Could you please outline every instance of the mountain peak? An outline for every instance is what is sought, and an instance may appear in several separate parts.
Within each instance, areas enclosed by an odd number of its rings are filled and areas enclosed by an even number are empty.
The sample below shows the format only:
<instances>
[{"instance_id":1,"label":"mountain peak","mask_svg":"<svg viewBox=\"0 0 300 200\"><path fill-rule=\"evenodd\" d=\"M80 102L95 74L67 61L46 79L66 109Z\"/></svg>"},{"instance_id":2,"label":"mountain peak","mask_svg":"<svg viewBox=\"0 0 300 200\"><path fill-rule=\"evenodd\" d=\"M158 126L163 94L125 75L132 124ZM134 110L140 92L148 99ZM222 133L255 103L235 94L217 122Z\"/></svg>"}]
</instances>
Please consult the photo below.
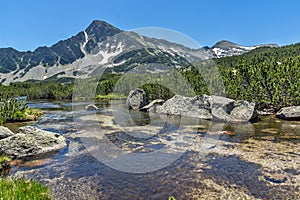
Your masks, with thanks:
<instances>
[{"instance_id":1,"label":"mountain peak","mask_svg":"<svg viewBox=\"0 0 300 200\"><path fill-rule=\"evenodd\" d=\"M93 34L93 32L113 32L112 36L113 35L117 33L121 32L121 30L104 21L100 20L93 20L92 22L85 31L88 33L86 34Z\"/></svg>"},{"instance_id":2,"label":"mountain peak","mask_svg":"<svg viewBox=\"0 0 300 200\"><path fill-rule=\"evenodd\" d=\"M93 20L91 24L90 23L89 27L94 27L109 26L113 26L108 23L104 21L100 20Z\"/></svg>"},{"instance_id":3,"label":"mountain peak","mask_svg":"<svg viewBox=\"0 0 300 200\"><path fill-rule=\"evenodd\" d=\"M222 40L216 43L216 44L211 47L214 48L223 48L221 49L226 48L230 48L238 46L238 44L232 42L227 40Z\"/></svg>"},{"instance_id":4,"label":"mountain peak","mask_svg":"<svg viewBox=\"0 0 300 200\"><path fill-rule=\"evenodd\" d=\"M92 52L91 51L97 44L98 43L103 41L109 37L119 33L123 31L119 29L104 21L100 20L94 20L88 27L85 31L88 36L88 41L85 48L88 52Z\"/></svg>"}]
</instances>

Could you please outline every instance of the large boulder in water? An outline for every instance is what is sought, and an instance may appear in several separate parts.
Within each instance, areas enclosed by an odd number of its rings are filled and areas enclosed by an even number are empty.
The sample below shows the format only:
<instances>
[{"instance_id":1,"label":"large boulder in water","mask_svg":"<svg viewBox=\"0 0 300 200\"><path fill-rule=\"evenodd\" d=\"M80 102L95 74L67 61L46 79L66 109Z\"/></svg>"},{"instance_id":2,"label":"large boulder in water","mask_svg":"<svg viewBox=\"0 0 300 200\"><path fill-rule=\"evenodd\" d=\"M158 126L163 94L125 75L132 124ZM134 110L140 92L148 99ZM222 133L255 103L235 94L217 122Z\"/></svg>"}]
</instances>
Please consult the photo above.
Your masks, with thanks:
<instances>
[{"instance_id":1,"label":"large boulder in water","mask_svg":"<svg viewBox=\"0 0 300 200\"><path fill-rule=\"evenodd\" d=\"M211 96L210 100L211 108L210 107L211 111L212 117L214 120L223 121L230 121L230 113L234 106L235 100L220 96Z\"/></svg>"},{"instance_id":2,"label":"large boulder in water","mask_svg":"<svg viewBox=\"0 0 300 200\"><path fill-rule=\"evenodd\" d=\"M255 103L251 103L246 101L237 101L225 97L215 96L201 95L193 97L186 97L179 95L175 95L174 97L168 100L161 106L156 107L156 112L162 114L172 115L176 115L195 118L206 119L211 119L219 121L230 122L242 122L253 121L258 117L255 106Z\"/></svg>"},{"instance_id":3,"label":"large boulder in water","mask_svg":"<svg viewBox=\"0 0 300 200\"><path fill-rule=\"evenodd\" d=\"M234 104L233 108L230 112L230 122L242 122L253 121L257 119L258 119L258 114L256 108L256 104L252 102L250 102L243 100L238 100L240 101L235 101Z\"/></svg>"},{"instance_id":4,"label":"large boulder in water","mask_svg":"<svg viewBox=\"0 0 300 200\"><path fill-rule=\"evenodd\" d=\"M211 101L212 99L211 108L213 119L221 121L230 122L241 122L254 121L258 116L256 109L256 104L248 101L242 100L235 101L235 100L224 97L218 96L212 96Z\"/></svg>"},{"instance_id":5,"label":"large boulder in water","mask_svg":"<svg viewBox=\"0 0 300 200\"><path fill-rule=\"evenodd\" d=\"M179 95L175 95L175 96L168 100L160 106L156 107L156 112L162 114L172 115L176 115L190 117L194 117L204 119L211 119L212 117L210 110L210 104L211 100L210 99L211 97L207 95L203 95L192 97L187 97Z\"/></svg>"},{"instance_id":6,"label":"large boulder in water","mask_svg":"<svg viewBox=\"0 0 300 200\"><path fill-rule=\"evenodd\" d=\"M66 141L64 137L60 134L47 131L39 129L35 127L27 126L20 128L17 133L11 136L4 139L0 140L0 152L4 152L7 155L18 158L45 153L61 149L66 146Z\"/></svg>"},{"instance_id":7,"label":"large boulder in water","mask_svg":"<svg viewBox=\"0 0 300 200\"><path fill-rule=\"evenodd\" d=\"M146 93L145 92L143 89L137 88L137 89L130 91L130 92L127 98L126 104L129 109L133 109L137 110L147 105Z\"/></svg>"},{"instance_id":8,"label":"large boulder in water","mask_svg":"<svg viewBox=\"0 0 300 200\"><path fill-rule=\"evenodd\" d=\"M0 126L0 139L3 139L13 135L15 134L6 127L2 126Z\"/></svg>"},{"instance_id":9,"label":"large boulder in water","mask_svg":"<svg viewBox=\"0 0 300 200\"><path fill-rule=\"evenodd\" d=\"M293 106L289 107L286 107L282 108L276 113L276 117L286 120L300 119L300 106Z\"/></svg>"}]
</instances>

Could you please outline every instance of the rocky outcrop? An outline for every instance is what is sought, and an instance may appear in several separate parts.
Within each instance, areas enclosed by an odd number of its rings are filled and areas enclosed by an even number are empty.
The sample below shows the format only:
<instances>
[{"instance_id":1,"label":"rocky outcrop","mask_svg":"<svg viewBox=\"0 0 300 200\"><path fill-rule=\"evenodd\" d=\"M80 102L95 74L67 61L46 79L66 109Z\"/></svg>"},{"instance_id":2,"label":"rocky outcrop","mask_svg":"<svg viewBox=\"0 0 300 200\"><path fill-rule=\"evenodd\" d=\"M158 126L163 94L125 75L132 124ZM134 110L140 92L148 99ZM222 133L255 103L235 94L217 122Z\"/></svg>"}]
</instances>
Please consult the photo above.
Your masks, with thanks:
<instances>
[{"instance_id":1,"label":"rocky outcrop","mask_svg":"<svg viewBox=\"0 0 300 200\"><path fill-rule=\"evenodd\" d=\"M300 106L292 106L290 107L285 107L281 109L276 113L276 117L281 119L288 120L298 119L299 121L300 117Z\"/></svg>"},{"instance_id":2,"label":"rocky outcrop","mask_svg":"<svg viewBox=\"0 0 300 200\"><path fill-rule=\"evenodd\" d=\"M14 133L6 127L2 126L0 126L0 139L3 139L8 137L14 135Z\"/></svg>"},{"instance_id":3,"label":"rocky outcrop","mask_svg":"<svg viewBox=\"0 0 300 200\"><path fill-rule=\"evenodd\" d=\"M23 157L40 154L57 150L64 148L66 144L65 138L60 134L47 131L41 130L35 127L27 126L20 128L17 133L10 136L4 139L0 140L0 152L4 152L6 155L11 156L17 158Z\"/></svg>"},{"instance_id":4,"label":"rocky outcrop","mask_svg":"<svg viewBox=\"0 0 300 200\"><path fill-rule=\"evenodd\" d=\"M253 121L258 117L255 106L255 103L251 103L246 101L236 101L232 99L227 98L218 96L201 95L193 97L187 97L176 95L174 97L168 100L161 106L156 107L156 112L162 114L183 116L195 118L214 120L220 121L231 122L242 122Z\"/></svg>"},{"instance_id":5,"label":"rocky outcrop","mask_svg":"<svg viewBox=\"0 0 300 200\"><path fill-rule=\"evenodd\" d=\"M130 92L127 98L126 104L129 109L133 109L137 110L147 105L146 93L145 92L143 89L137 88L137 89L130 91Z\"/></svg>"}]
</instances>

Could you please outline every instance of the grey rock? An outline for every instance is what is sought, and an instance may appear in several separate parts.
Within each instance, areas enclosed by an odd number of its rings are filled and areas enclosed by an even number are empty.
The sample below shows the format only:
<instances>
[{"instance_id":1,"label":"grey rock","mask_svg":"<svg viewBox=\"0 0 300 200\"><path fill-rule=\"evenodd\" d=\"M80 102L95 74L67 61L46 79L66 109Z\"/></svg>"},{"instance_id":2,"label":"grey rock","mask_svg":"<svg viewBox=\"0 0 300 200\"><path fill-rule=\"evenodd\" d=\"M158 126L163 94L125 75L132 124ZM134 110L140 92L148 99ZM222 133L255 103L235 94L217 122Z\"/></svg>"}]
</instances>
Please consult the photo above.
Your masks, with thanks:
<instances>
[{"instance_id":1,"label":"grey rock","mask_svg":"<svg viewBox=\"0 0 300 200\"><path fill-rule=\"evenodd\" d=\"M292 106L290 107L285 107L281 109L276 113L276 117L282 119L287 120L298 119L299 121L300 117L300 106Z\"/></svg>"},{"instance_id":2,"label":"grey rock","mask_svg":"<svg viewBox=\"0 0 300 200\"><path fill-rule=\"evenodd\" d=\"M8 137L14 135L14 134L11 130L6 127L2 126L0 126L0 139L3 139Z\"/></svg>"},{"instance_id":3,"label":"grey rock","mask_svg":"<svg viewBox=\"0 0 300 200\"><path fill-rule=\"evenodd\" d=\"M234 106L230 113L230 121L233 122L240 122L253 121L257 119L258 118L258 114L256 108L256 104L252 102L250 102L243 100L239 100L234 103Z\"/></svg>"},{"instance_id":4,"label":"grey rock","mask_svg":"<svg viewBox=\"0 0 300 200\"><path fill-rule=\"evenodd\" d=\"M42 130L35 127L26 126L20 128L17 133L11 136L4 139L0 140L0 151L10 156L19 158L28 156L41 154L61 149L66 146L66 141L64 137L60 134Z\"/></svg>"},{"instance_id":5,"label":"grey rock","mask_svg":"<svg viewBox=\"0 0 300 200\"><path fill-rule=\"evenodd\" d=\"M193 97L187 97L176 95L174 97L168 100L161 106L156 106L155 109L156 112L161 114L174 115L196 118L212 120L228 122L246 122L255 120L258 117L255 106L255 103L251 103L246 101L237 101L224 97L219 96L215 96L201 95Z\"/></svg>"},{"instance_id":6,"label":"grey rock","mask_svg":"<svg viewBox=\"0 0 300 200\"><path fill-rule=\"evenodd\" d=\"M229 121L231 120L230 115L230 113L234 107L235 100L224 97L218 96L211 96L211 113L213 117L214 120L221 121Z\"/></svg>"},{"instance_id":7,"label":"grey rock","mask_svg":"<svg viewBox=\"0 0 300 200\"><path fill-rule=\"evenodd\" d=\"M143 107L148 104L147 103L146 94L143 89L137 88L137 89L130 91L130 92L127 98L126 104L129 109L133 109L137 110Z\"/></svg>"},{"instance_id":8,"label":"grey rock","mask_svg":"<svg viewBox=\"0 0 300 200\"><path fill-rule=\"evenodd\" d=\"M157 106L156 108L156 112L162 114L173 115L177 115L189 117L193 117L205 119L211 119L212 117L210 110L210 96L206 95L202 95L193 97L186 97L179 95L175 95L175 96L168 100L161 106Z\"/></svg>"}]
</instances>

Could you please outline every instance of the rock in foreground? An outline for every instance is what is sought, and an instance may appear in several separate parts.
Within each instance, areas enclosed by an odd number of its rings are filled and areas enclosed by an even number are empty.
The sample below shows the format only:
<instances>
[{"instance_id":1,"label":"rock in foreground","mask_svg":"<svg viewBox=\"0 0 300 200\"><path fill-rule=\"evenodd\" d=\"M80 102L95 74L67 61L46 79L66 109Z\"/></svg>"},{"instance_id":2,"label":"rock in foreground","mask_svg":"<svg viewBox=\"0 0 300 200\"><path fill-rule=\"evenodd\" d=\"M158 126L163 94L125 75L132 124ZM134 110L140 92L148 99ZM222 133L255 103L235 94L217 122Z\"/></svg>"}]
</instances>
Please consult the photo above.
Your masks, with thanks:
<instances>
[{"instance_id":1,"label":"rock in foreground","mask_svg":"<svg viewBox=\"0 0 300 200\"><path fill-rule=\"evenodd\" d=\"M213 120L229 122L246 122L255 120L258 117L257 112L255 107L255 103L251 103L246 101L236 101L232 99L227 98L218 96L201 95L193 97L187 97L176 95L174 97L168 100L161 106L157 107L156 112L161 114L174 115L196 118Z\"/></svg>"},{"instance_id":2,"label":"rock in foreground","mask_svg":"<svg viewBox=\"0 0 300 200\"><path fill-rule=\"evenodd\" d=\"M280 118L281 119L287 120L300 119L300 106L293 106L289 107L285 107L281 109L276 113L276 117Z\"/></svg>"},{"instance_id":3,"label":"rock in foreground","mask_svg":"<svg viewBox=\"0 0 300 200\"><path fill-rule=\"evenodd\" d=\"M0 140L0 151L5 153L7 155L18 158L45 153L61 149L66 146L66 142L64 137L59 134L47 131L41 130L35 127L26 126L20 128L17 133L4 139Z\"/></svg>"}]
</instances>

